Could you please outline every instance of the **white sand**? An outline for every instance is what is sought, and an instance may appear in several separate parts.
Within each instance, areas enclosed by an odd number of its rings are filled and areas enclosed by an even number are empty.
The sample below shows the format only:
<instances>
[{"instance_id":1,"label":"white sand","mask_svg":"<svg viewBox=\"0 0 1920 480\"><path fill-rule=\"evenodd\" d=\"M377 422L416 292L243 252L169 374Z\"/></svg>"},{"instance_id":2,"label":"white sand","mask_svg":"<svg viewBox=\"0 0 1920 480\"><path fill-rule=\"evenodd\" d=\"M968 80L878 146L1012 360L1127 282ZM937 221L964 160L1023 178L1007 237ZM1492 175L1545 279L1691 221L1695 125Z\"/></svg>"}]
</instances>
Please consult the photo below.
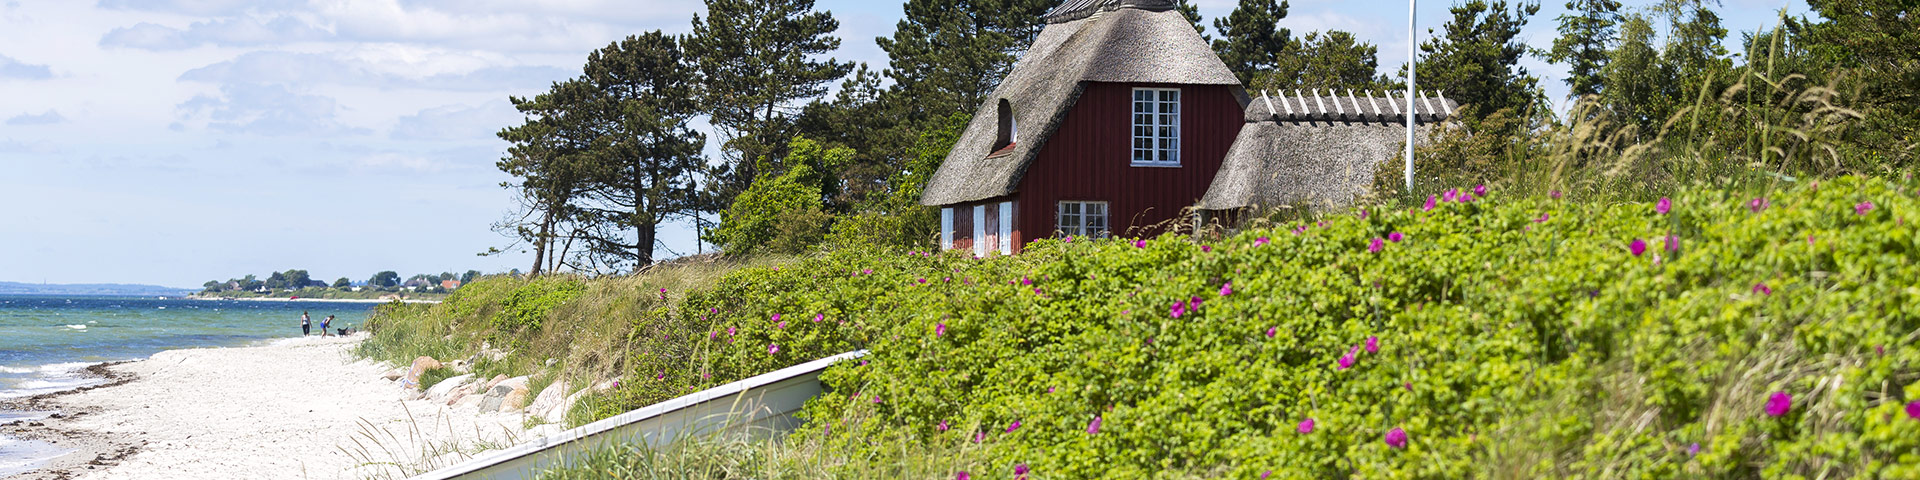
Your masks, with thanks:
<instances>
[{"instance_id":1,"label":"white sand","mask_svg":"<svg viewBox=\"0 0 1920 480\"><path fill-rule=\"evenodd\" d=\"M349 337L288 339L264 347L168 350L143 361L112 367L139 376L133 383L63 396L55 403L100 409L97 413L74 418L62 427L148 442L136 454L105 470L75 470L81 479L345 478L398 477L416 473L425 458L442 467L465 457L460 453L445 454L453 443L470 455L478 443L498 448L539 435L522 431L522 414L478 414L475 406L453 407L423 400L407 400L408 390L380 376L391 367L353 360L348 352L364 335ZM366 465L366 461L407 463L405 471L392 466Z\"/></svg>"}]
</instances>

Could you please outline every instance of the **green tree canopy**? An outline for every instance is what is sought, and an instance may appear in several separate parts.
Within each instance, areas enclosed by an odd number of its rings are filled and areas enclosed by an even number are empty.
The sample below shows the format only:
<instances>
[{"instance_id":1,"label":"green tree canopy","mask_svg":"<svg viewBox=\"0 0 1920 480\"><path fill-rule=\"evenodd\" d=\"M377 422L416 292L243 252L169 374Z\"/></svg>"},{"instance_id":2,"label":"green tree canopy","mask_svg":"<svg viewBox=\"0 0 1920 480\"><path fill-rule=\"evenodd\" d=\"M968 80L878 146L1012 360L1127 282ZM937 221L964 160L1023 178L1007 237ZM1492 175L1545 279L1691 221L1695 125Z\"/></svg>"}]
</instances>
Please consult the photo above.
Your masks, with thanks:
<instances>
[{"instance_id":1,"label":"green tree canopy","mask_svg":"<svg viewBox=\"0 0 1920 480\"><path fill-rule=\"evenodd\" d=\"M1599 94L1603 86L1603 73L1619 19L1620 3L1616 0L1570 0L1565 5L1568 11L1558 17L1560 34L1546 56L1547 60L1556 63L1567 63L1569 67L1569 76L1565 81L1570 88L1570 97Z\"/></svg>"},{"instance_id":2,"label":"green tree canopy","mask_svg":"<svg viewBox=\"0 0 1920 480\"><path fill-rule=\"evenodd\" d=\"M1243 84L1250 84L1256 72L1271 70L1290 44L1290 30L1278 27L1278 22L1287 16L1288 4L1285 0L1242 0L1227 17L1214 19L1213 25L1221 38L1212 41L1213 47L1227 67L1235 73Z\"/></svg>"},{"instance_id":3,"label":"green tree canopy","mask_svg":"<svg viewBox=\"0 0 1920 480\"><path fill-rule=\"evenodd\" d=\"M852 62L839 62L829 57L842 43L833 35L840 23L828 12L814 12L814 0L706 0L706 16L694 15L692 34L683 44L703 79L703 106L725 141L726 158L712 174L710 209L728 204L759 177L754 167L760 157L778 157L792 133L792 115L804 106L804 101L825 94L828 84L847 75L854 68Z\"/></svg>"},{"instance_id":4,"label":"green tree canopy","mask_svg":"<svg viewBox=\"0 0 1920 480\"><path fill-rule=\"evenodd\" d=\"M399 285L400 281L399 275L394 271L381 271L372 276L367 283L371 286L389 288Z\"/></svg>"},{"instance_id":5,"label":"green tree canopy","mask_svg":"<svg viewBox=\"0 0 1920 480\"><path fill-rule=\"evenodd\" d=\"M1463 105L1469 118L1479 118L1506 109L1517 115L1528 115L1546 105L1539 98L1538 80L1518 63L1528 49L1518 36L1522 29L1539 8L1537 3L1508 4L1505 0L1496 0L1490 4L1483 0L1473 0L1451 7L1452 18L1442 28L1439 34L1420 44L1419 88L1438 90Z\"/></svg>"}]
</instances>

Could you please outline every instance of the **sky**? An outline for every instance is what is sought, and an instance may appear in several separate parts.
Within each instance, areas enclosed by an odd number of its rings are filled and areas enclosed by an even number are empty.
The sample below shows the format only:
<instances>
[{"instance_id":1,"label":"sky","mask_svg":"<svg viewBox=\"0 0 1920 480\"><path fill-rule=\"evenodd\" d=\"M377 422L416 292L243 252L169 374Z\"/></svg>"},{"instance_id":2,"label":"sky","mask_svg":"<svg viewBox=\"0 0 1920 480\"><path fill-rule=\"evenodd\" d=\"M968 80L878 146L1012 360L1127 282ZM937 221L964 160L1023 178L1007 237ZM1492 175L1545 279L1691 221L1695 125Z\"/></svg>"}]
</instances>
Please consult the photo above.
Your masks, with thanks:
<instances>
[{"instance_id":1,"label":"sky","mask_svg":"<svg viewBox=\"0 0 1920 480\"><path fill-rule=\"evenodd\" d=\"M134 283L197 288L202 282L299 268L316 278L364 280L376 273L500 272L529 266L532 256L517 249L496 257L476 254L509 242L489 228L514 209L513 194L499 185L511 179L493 166L508 145L493 134L522 120L507 97L537 95L553 82L578 75L587 52L629 35L655 30L685 34L702 2L631 0L0 0L0 281L63 283ZM1294 0L1282 25L1296 33L1339 28L1377 45L1382 72L1396 72L1407 57L1407 5L1397 1ZM819 0L841 23L842 48L833 56L883 68L887 60L873 38L890 35L902 14L900 0ZM1799 0L1725 0L1722 16L1729 31L1750 31L1774 23L1779 8L1797 16L1807 10ZM1550 46L1560 3L1547 3L1522 33L1529 45ZM664 257L695 252L694 234L685 224L664 227ZM1565 96L1564 68L1529 59L1524 64L1557 98ZM1449 3L1430 0L1418 3L1421 37L1447 20ZM1197 0L1205 24L1232 11L1232 0Z\"/></svg>"}]
</instances>

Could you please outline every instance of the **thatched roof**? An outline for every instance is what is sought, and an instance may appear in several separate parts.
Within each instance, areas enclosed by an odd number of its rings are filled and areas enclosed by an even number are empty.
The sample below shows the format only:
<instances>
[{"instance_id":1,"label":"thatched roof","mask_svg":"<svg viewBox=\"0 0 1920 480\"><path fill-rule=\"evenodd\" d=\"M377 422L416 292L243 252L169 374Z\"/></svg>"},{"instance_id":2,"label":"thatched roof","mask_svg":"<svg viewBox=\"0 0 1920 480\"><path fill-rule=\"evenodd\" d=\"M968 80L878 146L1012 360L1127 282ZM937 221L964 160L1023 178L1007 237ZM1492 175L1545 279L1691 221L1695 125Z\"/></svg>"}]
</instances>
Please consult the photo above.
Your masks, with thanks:
<instances>
[{"instance_id":1,"label":"thatched roof","mask_svg":"<svg viewBox=\"0 0 1920 480\"><path fill-rule=\"evenodd\" d=\"M1163 11L1177 8L1177 1L1173 0L1067 0L1041 17L1048 23L1063 23L1086 18L1104 12L1116 10L1123 8L1133 8L1156 11Z\"/></svg>"},{"instance_id":2,"label":"thatched roof","mask_svg":"<svg viewBox=\"0 0 1920 480\"><path fill-rule=\"evenodd\" d=\"M1085 82L1159 83L1239 86L1238 80L1177 10L1159 7L1168 1L1124 0L1087 1L1077 9L1065 10L1083 1L1073 0L1054 11L1063 15L1085 13L1081 18L1048 25L991 96L979 109L926 188L920 203L927 205L948 205L1011 195L1029 164L1080 96ZM992 155L998 131L997 107L1002 99L1008 100L1019 130L1018 141L1006 155Z\"/></svg>"},{"instance_id":3,"label":"thatched roof","mask_svg":"<svg viewBox=\"0 0 1920 480\"><path fill-rule=\"evenodd\" d=\"M1247 122L1224 158L1221 168L1198 206L1212 211L1254 206L1307 205L1319 207L1344 205L1367 193L1374 180L1373 175L1383 162L1401 160L1406 135L1404 100L1354 95L1303 95L1291 92L1281 95L1264 95L1251 101L1246 110ZM1424 144L1434 125L1450 118L1458 103L1431 94L1415 100L1416 145Z\"/></svg>"}]
</instances>

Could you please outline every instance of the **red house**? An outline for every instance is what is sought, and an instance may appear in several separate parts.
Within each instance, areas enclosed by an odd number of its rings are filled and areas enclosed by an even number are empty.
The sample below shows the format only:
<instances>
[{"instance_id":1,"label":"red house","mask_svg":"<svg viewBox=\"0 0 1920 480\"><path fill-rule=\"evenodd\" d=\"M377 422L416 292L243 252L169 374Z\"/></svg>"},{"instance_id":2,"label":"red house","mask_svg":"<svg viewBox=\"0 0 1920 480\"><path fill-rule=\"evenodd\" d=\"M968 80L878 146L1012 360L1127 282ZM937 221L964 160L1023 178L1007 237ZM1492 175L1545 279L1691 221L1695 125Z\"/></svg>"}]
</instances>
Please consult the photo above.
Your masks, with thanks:
<instances>
[{"instance_id":1,"label":"red house","mask_svg":"<svg viewBox=\"0 0 1920 480\"><path fill-rule=\"evenodd\" d=\"M1048 25L975 115L927 186L920 202L941 208L940 247L973 251L977 255L1017 253L1026 241L1056 235L1152 235L1193 209L1234 210L1271 202L1333 200L1371 181L1372 167L1394 155L1394 118L1405 119L1395 101L1333 94L1253 99L1170 0L1070 0L1045 16ZM1365 166L1364 179L1340 177L1334 183L1341 188L1300 188L1302 177ZM1442 120L1453 105L1443 100L1418 106L1419 121ZM1324 159L1315 152L1333 152Z\"/></svg>"}]
</instances>

